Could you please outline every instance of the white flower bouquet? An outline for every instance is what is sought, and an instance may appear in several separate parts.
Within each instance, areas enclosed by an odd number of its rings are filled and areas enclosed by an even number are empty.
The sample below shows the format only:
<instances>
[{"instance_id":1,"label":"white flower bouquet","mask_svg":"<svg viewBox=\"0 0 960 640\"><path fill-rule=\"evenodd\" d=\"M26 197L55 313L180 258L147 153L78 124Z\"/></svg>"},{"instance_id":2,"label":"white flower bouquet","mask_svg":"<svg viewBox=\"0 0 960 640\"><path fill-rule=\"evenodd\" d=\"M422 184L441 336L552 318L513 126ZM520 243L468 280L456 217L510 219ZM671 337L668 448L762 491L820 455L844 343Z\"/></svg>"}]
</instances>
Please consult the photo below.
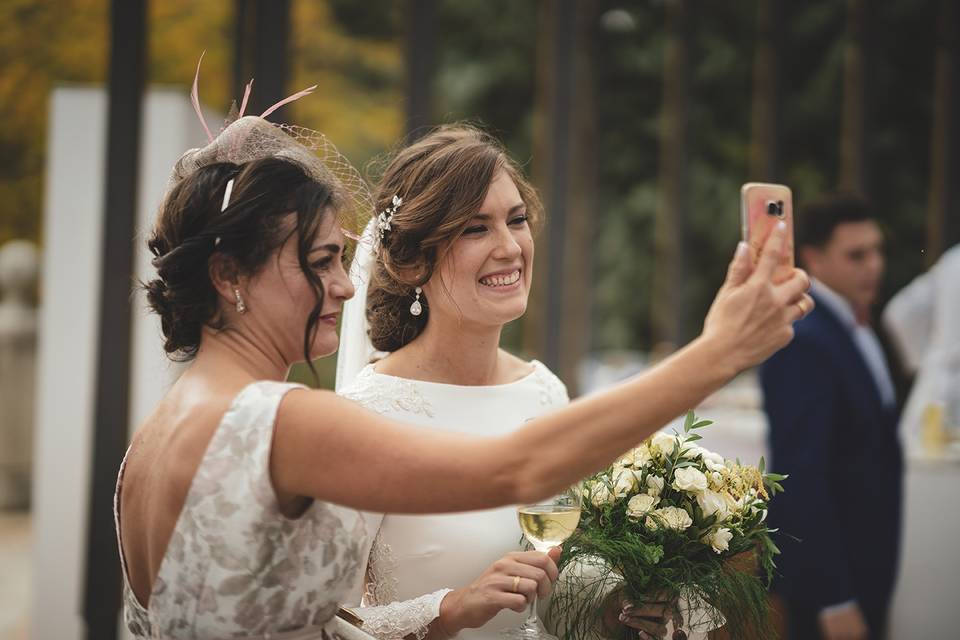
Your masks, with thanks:
<instances>
[{"instance_id":1,"label":"white flower bouquet","mask_svg":"<svg viewBox=\"0 0 960 640\"><path fill-rule=\"evenodd\" d=\"M563 637L580 640L593 636L602 615L612 575L628 601L638 603L664 600L686 604L688 617L699 617L699 631L726 625L730 637L772 637L766 593L774 567L773 556L779 552L770 537L771 530L765 524L768 500L783 488L779 484L786 476L764 473L763 458L757 468L729 460L694 443L702 438L694 432L713 423L687 413L683 434L658 433L628 453L608 469L586 480L583 486L583 511L577 531L565 542L560 564L561 570L574 563L605 567L602 572L566 571L576 583L556 593L550 609L566 627Z\"/></svg>"}]
</instances>

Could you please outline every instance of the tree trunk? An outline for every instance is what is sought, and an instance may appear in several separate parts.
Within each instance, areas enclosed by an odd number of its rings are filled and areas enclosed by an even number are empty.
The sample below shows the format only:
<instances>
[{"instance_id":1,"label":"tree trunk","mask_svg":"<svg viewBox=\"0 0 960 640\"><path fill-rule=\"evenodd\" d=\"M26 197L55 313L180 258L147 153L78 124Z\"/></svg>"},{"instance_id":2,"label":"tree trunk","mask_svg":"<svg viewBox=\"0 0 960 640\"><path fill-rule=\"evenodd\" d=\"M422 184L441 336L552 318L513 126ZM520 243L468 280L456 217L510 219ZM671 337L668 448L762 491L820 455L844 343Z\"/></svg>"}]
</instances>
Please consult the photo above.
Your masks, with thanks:
<instances>
[{"instance_id":1,"label":"tree trunk","mask_svg":"<svg viewBox=\"0 0 960 640\"><path fill-rule=\"evenodd\" d=\"M576 395L580 364L590 347L592 298L592 246L596 228L596 137L593 76L596 0L563 1L541 3L541 35L538 47L538 79L534 141L534 178L543 195L548 213L546 225L538 240L534 290L524 326L524 349L556 370L572 395Z\"/></svg>"},{"instance_id":2,"label":"tree trunk","mask_svg":"<svg viewBox=\"0 0 960 640\"><path fill-rule=\"evenodd\" d=\"M779 128L778 124L779 100L780 42L776 36L776 29L781 24L782 6L781 0L760 0L758 4L757 41L753 69L753 77L751 119L751 140L749 162L749 179L753 181L773 181L778 177Z\"/></svg>"},{"instance_id":3,"label":"tree trunk","mask_svg":"<svg viewBox=\"0 0 960 640\"><path fill-rule=\"evenodd\" d=\"M436 44L436 0L407 0L406 49L406 131L411 141L423 134L426 127L433 123L433 79Z\"/></svg>"},{"instance_id":4,"label":"tree trunk","mask_svg":"<svg viewBox=\"0 0 960 640\"><path fill-rule=\"evenodd\" d=\"M956 64L958 30L957 26L958 14L954 0L941 0L939 13L934 85L933 115L931 133L931 168L928 194L927 235L925 258L928 267L935 263L950 241L956 241L956 228L948 228L947 222L951 217L955 218L960 210L951 195L957 196L957 177L956 86Z\"/></svg>"},{"instance_id":5,"label":"tree trunk","mask_svg":"<svg viewBox=\"0 0 960 640\"><path fill-rule=\"evenodd\" d=\"M840 165L839 186L842 190L860 193L865 191L864 153L865 81L866 0L848 0L847 31L844 60L843 99L840 146Z\"/></svg>"},{"instance_id":6,"label":"tree trunk","mask_svg":"<svg viewBox=\"0 0 960 640\"><path fill-rule=\"evenodd\" d=\"M235 0L234 79L234 100L242 98L244 86L252 78L257 80L246 111L246 115L257 115L288 95L291 0L273 0L269 2L255 2L251 0ZM274 122L288 122L288 104L273 113L268 119Z\"/></svg>"},{"instance_id":7,"label":"tree trunk","mask_svg":"<svg viewBox=\"0 0 960 640\"><path fill-rule=\"evenodd\" d=\"M666 39L664 57L663 95L661 109L661 140L659 158L658 194L654 233L654 269L651 313L654 352L664 353L676 348L684 339L684 310L682 284L683 278L683 229L685 216L687 172L686 151L689 0L668 0L666 4Z\"/></svg>"}]
</instances>

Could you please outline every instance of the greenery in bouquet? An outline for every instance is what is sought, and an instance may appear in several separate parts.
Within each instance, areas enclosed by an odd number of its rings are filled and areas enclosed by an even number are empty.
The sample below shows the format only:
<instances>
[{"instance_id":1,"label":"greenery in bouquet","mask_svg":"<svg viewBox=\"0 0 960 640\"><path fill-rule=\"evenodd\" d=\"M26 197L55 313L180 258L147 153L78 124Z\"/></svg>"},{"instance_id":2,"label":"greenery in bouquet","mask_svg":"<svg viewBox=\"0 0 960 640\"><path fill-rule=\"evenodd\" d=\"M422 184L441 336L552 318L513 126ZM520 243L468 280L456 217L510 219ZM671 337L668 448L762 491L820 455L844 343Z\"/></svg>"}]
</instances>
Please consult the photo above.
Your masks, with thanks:
<instances>
[{"instance_id":1,"label":"greenery in bouquet","mask_svg":"<svg viewBox=\"0 0 960 640\"><path fill-rule=\"evenodd\" d=\"M688 620L696 618L695 630L707 630L725 625L731 637L772 637L766 593L774 568L773 558L778 552L765 522L768 500L783 488L779 483L785 476L764 472L763 458L756 467L729 460L696 444L701 438L695 431L713 423L687 413L683 433L657 433L608 468L583 483L583 510L578 528L565 543L560 563L566 586L554 593L550 613L564 630L563 638L582 640L596 635L611 591L622 589L624 599L636 603L666 601L686 603Z\"/></svg>"}]
</instances>

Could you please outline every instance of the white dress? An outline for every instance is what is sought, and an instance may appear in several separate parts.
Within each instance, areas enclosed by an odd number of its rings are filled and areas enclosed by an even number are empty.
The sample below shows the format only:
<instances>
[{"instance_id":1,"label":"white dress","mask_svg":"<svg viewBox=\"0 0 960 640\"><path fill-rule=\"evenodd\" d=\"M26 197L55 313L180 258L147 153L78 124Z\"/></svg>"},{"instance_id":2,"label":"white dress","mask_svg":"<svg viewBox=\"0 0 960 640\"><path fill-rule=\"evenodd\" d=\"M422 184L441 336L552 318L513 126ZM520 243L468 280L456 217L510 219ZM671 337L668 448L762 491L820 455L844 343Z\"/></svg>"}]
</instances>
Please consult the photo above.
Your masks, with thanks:
<instances>
[{"instance_id":1,"label":"white dress","mask_svg":"<svg viewBox=\"0 0 960 640\"><path fill-rule=\"evenodd\" d=\"M385 640L411 635L422 638L439 612L440 602L449 591L469 584L505 553L521 549L521 535L514 506L476 512L443 515L409 516L364 513L369 538L364 550L369 554L366 584L358 583L353 592L353 604L364 604L354 611L364 620L364 631ZM569 403L565 385L544 365L534 360L532 372L516 382L489 386L463 386L410 380L377 373L372 365L366 366L352 383L340 390L340 394L380 414L402 422L470 435L495 436L510 433L531 419ZM503 610L483 628L463 630L458 637L473 640L497 638L498 631L519 625L526 615Z\"/></svg>"},{"instance_id":2,"label":"white dress","mask_svg":"<svg viewBox=\"0 0 960 640\"><path fill-rule=\"evenodd\" d=\"M370 637L335 617L339 605L356 581L368 546L360 512L315 500L299 518L287 518L280 510L269 474L270 450L278 406L286 393L302 385L263 381L250 384L236 396L214 433L192 481L145 607L139 602L129 584L119 523L125 461L120 468L115 499L115 514L123 582L124 616L127 628L135 637L160 639L235 638L270 640L348 640Z\"/></svg>"},{"instance_id":3,"label":"white dress","mask_svg":"<svg viewBox=\"0 0 960 640\"><path fill-rule=\"evenodd\" d=\"M883 313L883 321L901 349L901 355L909 368L917 371L917 377L901 419L901 431L911 452L920 452L922 445L921 431L924 411L932 404L941 404L946 412L946 420L955 428L960 428L960 319L960 245L946 252L928 272L918 277L892 299Z\"/></svg>"}]
</instances>

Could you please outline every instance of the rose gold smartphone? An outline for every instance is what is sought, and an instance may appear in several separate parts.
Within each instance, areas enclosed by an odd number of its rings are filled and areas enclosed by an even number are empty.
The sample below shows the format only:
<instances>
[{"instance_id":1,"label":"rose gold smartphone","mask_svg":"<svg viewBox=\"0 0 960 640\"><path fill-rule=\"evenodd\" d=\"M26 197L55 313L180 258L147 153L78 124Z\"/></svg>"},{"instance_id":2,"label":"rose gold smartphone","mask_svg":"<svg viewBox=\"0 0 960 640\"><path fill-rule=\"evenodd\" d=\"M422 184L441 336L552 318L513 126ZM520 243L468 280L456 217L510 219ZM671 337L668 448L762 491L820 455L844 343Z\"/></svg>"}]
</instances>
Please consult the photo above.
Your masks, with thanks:
<instances>
[{"instance_id":1,"label":"rose gold smartphone","mask_svg":"<svg viewBox=\"0 0 960 640\"><path fill-rule=\"evenodd\" d=\"M786 185L761 183L747 183L741 187L741 230L742 238L748 245L752 261L756 264L765 243L777 223L783 221L787 226L787 242L786 249L781 257L774 276L776 283L790 278L794 265L794 243L792 193Z\"/></svg>"}]
</instances>

